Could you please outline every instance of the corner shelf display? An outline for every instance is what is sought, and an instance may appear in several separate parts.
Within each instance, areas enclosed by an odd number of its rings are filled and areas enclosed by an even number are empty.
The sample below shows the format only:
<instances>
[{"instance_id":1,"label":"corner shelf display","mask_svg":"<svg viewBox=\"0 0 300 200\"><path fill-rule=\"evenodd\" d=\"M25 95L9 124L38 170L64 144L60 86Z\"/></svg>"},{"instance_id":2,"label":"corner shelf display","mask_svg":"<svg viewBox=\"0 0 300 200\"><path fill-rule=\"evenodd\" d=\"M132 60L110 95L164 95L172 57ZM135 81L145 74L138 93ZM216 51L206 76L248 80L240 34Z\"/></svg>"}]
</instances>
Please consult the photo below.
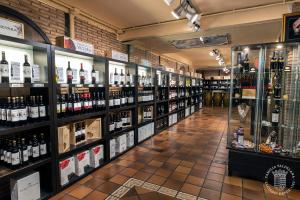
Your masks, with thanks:
<instances>
[{"instance_id":1,"label":"corner shelf display","mask_svg":"<svg viewBox=\"0 0 300 200\"><path fill-rule=\"evenodd\" d=\"M229 173L238 173L245 176L263 180L265 174L268 169L279 164L289 166L293 172L299 169L300 148L299 125L299 81L298 77L299 71L299 44L288 43L290 44L269 44L251 45L248 52L240 51L245 47L234 47L232 53L232 60L235 65L232 69L231 94L230 104L228 136L229 160ZM241 164L237 159L247 160L247 162L242 164L248 169L243 168L243 172L240 170ZM295 176L296 185L300 185L300 179ZM288 179L287 185L292 184ZM259 161L260 165L253 165Z\"/></svg>"},{"instance_id":2,"label":"corner shelf display","mask_svg":"<svg viewBox=\"0 0 300 200\"><path fill-rule=\"evenodd\" d=\"M40 181L39 185L41 192L41 198L45 198L55 190L54 181L54 175L50 163L53 158L50 145L53 141L53 134L52 136L53 127L51 123L52 119L52 111L50 108L52 92L50 85L52 84L51 77L52 77L50 65L50 46L48 45L37 43L24 40L1 36L0 39L0 50L1 54L0 69L0 146L0 182L1 186L0 195L0 199L10 199L10 180L17 180L25 176L23 174L38 173L40 177ZM23 152L20 155L19 151Z\"/></svg>"},{"instance_id":3,"label":"corner shelf display","mask_svg":"<svg viewBox=\"0 0 300 200\"><path fill-rule=\"evenodd\" d=\"M156 113L156 121L155 128L156 132L160 132L168 127L168 122L169 94L169 72L162 70L157 69L156 72L156 82L157 80L156 87Z\"/></svg>"},{"instance_id":4,"label":"corner shelf display","mask_svg":"<svg viewBox=\"0 0 300 200\"><path fill-rule=\"evenodd\" d=\"M57 156L58 157L56 165L60 174L59 181L59 190L79 179L86 174L99 167L104 161L104 144L106 128L106 118L107 104L106 100L107 96L107 91L105 86L107 82L106 77L106 59L92 55L78 52L57 47L53 47L53 62L55 66L55 81L53 90L56 94L53 101L56 106L55 113L55 129Z\"/></svg>"}]
</instances>

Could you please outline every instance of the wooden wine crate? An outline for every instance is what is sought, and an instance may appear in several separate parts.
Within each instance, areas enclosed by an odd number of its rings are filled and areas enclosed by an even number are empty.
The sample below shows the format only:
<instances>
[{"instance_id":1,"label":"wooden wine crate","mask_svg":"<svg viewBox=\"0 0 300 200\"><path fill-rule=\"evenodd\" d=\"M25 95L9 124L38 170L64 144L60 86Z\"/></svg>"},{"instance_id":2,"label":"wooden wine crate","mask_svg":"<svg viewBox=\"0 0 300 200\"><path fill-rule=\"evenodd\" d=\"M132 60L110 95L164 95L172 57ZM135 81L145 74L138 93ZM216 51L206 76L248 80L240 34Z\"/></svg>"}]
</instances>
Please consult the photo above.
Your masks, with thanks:
<instances>
[{"instance_id":1,"label":"wooden wine crate","mask_svg":"<svg viewBox=\"0 0 300 200\"><path fill-rule=\"evenodd\" d=\"M102 122L101 118L95 118L93 119L87 119L86 122L86 127L87 125L86 131L87 135L87 139L102 139Z\"/></svg>"},{"instance_id":2,"label":"wooden wine crate","mask_svg":"<svg viewBox=\"0 0 300 200\"><path fill-rule=\"evenodd\" d=\"M59 149L59 153L63 153L69 151L70 149L70 125L65 125L67 126L58 127L58 141Z\"/></svg>"}]
</instances>

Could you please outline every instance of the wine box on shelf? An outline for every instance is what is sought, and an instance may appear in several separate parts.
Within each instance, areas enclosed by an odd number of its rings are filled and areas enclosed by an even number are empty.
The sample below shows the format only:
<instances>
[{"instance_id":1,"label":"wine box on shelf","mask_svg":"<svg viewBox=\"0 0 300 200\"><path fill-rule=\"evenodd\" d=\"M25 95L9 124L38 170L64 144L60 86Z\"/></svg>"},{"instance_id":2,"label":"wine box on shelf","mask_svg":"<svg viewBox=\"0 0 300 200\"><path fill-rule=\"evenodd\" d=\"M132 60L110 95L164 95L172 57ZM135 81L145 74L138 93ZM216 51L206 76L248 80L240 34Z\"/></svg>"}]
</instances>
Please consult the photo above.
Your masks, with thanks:
<instances>
[{"instance_id":1,"label":"wine box on shelf","mask_svg":"<svg viewBox=\"0 0 300 200\"><path fill-rule=\"evenodd\" d=\"M110 159L114 158L116 155L116 139L111 139L110 142Z\"/></svg>"},{"instance_id":2,"label":"wine box on shelf","mask_svg":"<svg viewBox=\"0 0 300 200\"><path fill-rule=\"evenodd\" d=\"M85 174L87 171L87 167L91 166L90 165L90 151L88 150L81 152L75 155L75 173L77 176L81 176Z\"/></svg>"},{"instance_id":3,"label":"wine box on shelf","mask_svg":"<svg viewBox=\"0 0 300 200\"><path fill-rule=\"evenodd\" d=\"M70 126L68 125L64 125L66 126L58 127L58 149L60 154L63 153L64 153L70 150Z\"/></svg>"},{"instance_id":4,"label":"wine box on shelf","mask_svg":"<svg viewBox=\"0 0 300 200\"><path fill-rule=\"evenodd\" d=\"M127 148L129 148L133 146L134 146L134 131L131 131L126 134L127 138Z\"/></svg>"},{"instance_id":5,"label":"wine box on shelf","mask_svg":"<svg viewBox=\"0 0 300 200\"><path fill-rule=\"evenodd\" d=\"M104 149L103 145L100 145L96 146L90 149L90 165L92 168L96 168L100 166L104 159Z\"/></svg>"},{"instance_id":6,"label":"wine box on shelf","mask_svg":"<svg viewBox=\"0 0 300 200\"><path fill-rule=\"evenodd\" d=\"M73 156L59 162L60 176L60 182L61 186L67 185L75 174L75 160L74 156Z\"/></svg>"},{"instance_id":7,"label":"wine box on shelf","mask_svg":"<svg viewBox=\"0 0 300 200\"><path fill-rule=\"evenodd\" d=\"M127 135L125 134L122 135L116 138L116 153L119 154L123 152L127 149Z\"/></svg>"},{"instance_id":8,"label":"wine box on shelf","mask_svg":"<svg viewBox=\"0 0 300 200\"><path fill-rule=\"evenodd\" d=\"M39 200L41 197L40 180L40 176L39 172L35 172L33 173L28 175L22 176L24 177L13 178L10 180L11 194L11 200Z\"/></svg>"}]
</instances>

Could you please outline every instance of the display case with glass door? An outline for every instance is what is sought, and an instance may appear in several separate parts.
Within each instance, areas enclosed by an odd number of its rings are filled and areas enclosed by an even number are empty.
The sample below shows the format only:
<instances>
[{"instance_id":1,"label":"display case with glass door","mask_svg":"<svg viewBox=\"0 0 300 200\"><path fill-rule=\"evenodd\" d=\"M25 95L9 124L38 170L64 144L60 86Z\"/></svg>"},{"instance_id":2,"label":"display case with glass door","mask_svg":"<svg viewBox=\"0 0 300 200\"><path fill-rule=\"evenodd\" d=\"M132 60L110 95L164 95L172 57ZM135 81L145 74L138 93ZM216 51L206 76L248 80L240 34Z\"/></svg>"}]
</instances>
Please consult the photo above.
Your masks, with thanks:
<instances>
[{"instance_id":1,"label":"display case with glass door","mask_svg":"<svg viewBox=\"0 0 300 200\"><path fill-rule=\"evenodd\" d=\"M229 159L229 175L234 171L238 171L246 176L262 179L268 169L277 164L286 165L293 170L299 166L298 160L300 147L299 138L299 123L300 119L299 110L299 59L300 53L299 48L299 44L289 43L285 44L264 44L234 47L232 53L232 63L234 64L231 70L231 82L228 137ZM240 171L242 163L239 163L238 159L245 159L244 170ZM299 178L296 178L296 185L299 185ZM247 168L257 171L255 173ZM259 161L259 165L253 163Z\"/></svg>"}]
</instances>

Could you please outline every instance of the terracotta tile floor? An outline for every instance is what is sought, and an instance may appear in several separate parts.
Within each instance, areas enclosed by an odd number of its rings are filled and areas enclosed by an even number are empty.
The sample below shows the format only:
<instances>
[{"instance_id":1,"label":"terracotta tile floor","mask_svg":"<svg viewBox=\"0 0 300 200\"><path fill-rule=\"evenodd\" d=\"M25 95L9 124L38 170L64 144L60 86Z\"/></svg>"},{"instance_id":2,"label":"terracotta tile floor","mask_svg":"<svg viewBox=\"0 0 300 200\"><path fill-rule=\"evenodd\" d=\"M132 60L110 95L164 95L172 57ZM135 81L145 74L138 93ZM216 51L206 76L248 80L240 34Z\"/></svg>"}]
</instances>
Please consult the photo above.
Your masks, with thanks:
<instances>
[{"instance_id":1,"label":"terracotta tile floor","mask_svg":"<svg viewBox=\"0 0 300 200\"><path fill-rule=\"evenodd\" d=\"M246 179L237 177L231 177L227 176L227 158L226 141L227 109L216 108L212 109L206 108L140 145L133 149L99 170L63 191L50 200L58 200L79 199L90 200L112 199L133 200L142 200L187 199L196 200L197 198L230 200L241 199L255 200L264 199L288 199L292 200L300 199L300 191L294 190L286 196L282 197L276 196L269 193L264 188L261 182Z\"/></svg>"}]
</instances>

